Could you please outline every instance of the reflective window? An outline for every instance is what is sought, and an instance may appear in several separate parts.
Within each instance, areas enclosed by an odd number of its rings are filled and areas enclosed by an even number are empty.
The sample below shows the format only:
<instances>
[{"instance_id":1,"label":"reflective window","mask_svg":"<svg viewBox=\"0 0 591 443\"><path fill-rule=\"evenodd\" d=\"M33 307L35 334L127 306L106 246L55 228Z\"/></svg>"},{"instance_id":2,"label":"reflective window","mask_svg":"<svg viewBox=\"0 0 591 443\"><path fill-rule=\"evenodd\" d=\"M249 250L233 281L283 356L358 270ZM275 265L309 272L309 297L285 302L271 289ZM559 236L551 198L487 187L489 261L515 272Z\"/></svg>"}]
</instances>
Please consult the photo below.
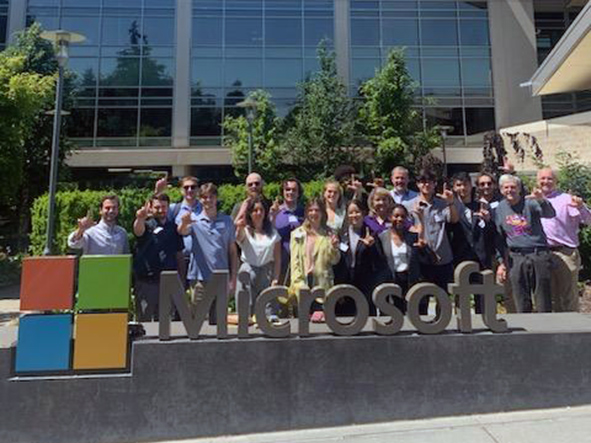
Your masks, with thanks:
<instances>
[{"instance_id":1,"label":"reflective window","mask_svg":"<svg viewBox=\"0 0 591 443\"><path fill-rule=\"evenodd\" d=\"M223 22L222 18L212 17L206 18L193 18L193 45L222 45L223 33Z\"/></svg>"},{"instance_id":2,"label":"reflective window","mask_svg":"<svg viewBox=\"0 0 591 443\"><path fill-rule=\"evenodd\" d=\"M98 137L135 137L137 134L137 119L138 109L136 108L113 109L109 108L104 108L98 110Z\"/></svg>"},{"instance_id":3,"label":"reflective window","mask_svg":"<svg viewBox=\"0 0 591 443\"><path fill-rule=\"evenodd\" d=\"M160 45L172 45L174 42L174 17L145 17L143 24L143 44Z\"/></svg>"},{"instance_id":4,"label":"reflective window","mask_svg":"<svg viewBox=\"0 0 591 443\"><path fill-rule=\"evenodd\" d=\"M491 68L489 59L462 59L462 73L464 86L469 87L491 87Z\"/></svg>"},{"instance_id":5,"label":"reflective window","mask_svg":"<svg viewBox=\"0 0 591 443\"><path fill-rule=\"evenodd\" d=\"M353 45L361 45L378 46L380 43L379 20L360 20L351 20L351 41Z\"/></svg>"},{"instance_id":6,"label":"reflective window","mask_svg":"<svg viewBox=\"0 0 591 443\"><path fill-rule=\"evenodd\" d=\"M191 136L217 136L221 135L221 108L191 108Z\"/></svg>"},{"instance_id":7,"label":"reflective window","mask_svg":"<svg viewBox=\"0 0 591 443\"><path fill-rule=\"evenodd\" d=\"M426 87L434 86L453 87L460 87L460 75L459 62L458 60L436 59L422 59L423 86Z\"/></svg>"},{"instance_id":8,"label":"reflective window","mask_svg":"<svg viewBox=\"0 0 591 443\"><path fill-rule=\"evenodd\" d=\"M265 20L265 41L267 45L302 45L302 28L301 19L286 19L274 18Z\"/></svg>"},{"instance_id":9,"label":"reflective window","mask_svg":"<svg viewBox=\"0 0 591 443\"><path fill-rule=\"evenodd\" d=\"M418 22L415 20L398 20L386 19L382 21L382 25L383 45L413 46L418 45Z\"/></svg>"},{"instance_id":10,"label":"reflective window","mask_svg":"<svg viewBox=\"0 0 591 443\"><path fill-rule=\"evenodd\" d=\"M262 60L258 59L227 59L225 63L225 86L233 86L238 84L245 87L261 87L263 83L262 78Z\"/></svg>"},{"instance_id":11,"label":"reflective window","mask_svg":"<svg viewBox=\"0 0 591 443\"><path fill-rule=\"evenodd\" d=\"M262 44L262 20L255 18L244 19L232 18L226 19L225 34L225 42L229 45L246 45L257 46Z\"/></svg>"},{"instance_id":12,"label":"reflective window","mask_svg":"<svg viewBox=\"0 0 591 443\"><path fill-rule=\"evenodd\" d=\"M140 137L156 137L171 136L172 109L159 109L143 108L140 113Z\"/></svg>"},{"instance_id":13,"label":"reflective window","mask_svg":"<svg viewBox=\"0 0 591 443\"><path fill-rule=\"evenodd\" d=\"M466 125L467 135L475 134L495 129L495 123L494 108L465 108L466 118Z\"/></svg>"},{"instance_id":14,"label":"reflective window","mask_svg":"<svg viewBox=\"0 0 591 443\"><path fill-rule=\"evenodd\" d=\"M139 45L142 37L141 33L140 24L141 22L139 17L126 17L111 16L103 18L102 31L102 43L106 45L116 45L120 46L135 45Z\"/></svg>"},{"instance_id":15,"label":"reflective window","mask_svg":"<svg viewBox=\"0 0 591 443\"><path fill-rule=\"evenodd\" d=\"M435 125L452 127L453 129L448 132L449 135L463 135L464 131L463 124L463 109L460 107L456 108L426 108L425 111L426 120L429 125Z\"/></svg>"},{"instance_id":16,"label":"reflective window","mask_svg":"<svg viewBox=\"0 0 591 443\"><path fill-rule=\"evenodd\" d=\"M460 23L461 44L467 46L485 46L489 45L489 33L488 22L483 20L461 20Z\"/></svg>"},{"instance_id":17,"label":"reflective window","mask_svg":"<svg viewBox=\"0 0 591 443\"><path fill-rule=\"evenodd\" d=\"M67 120L68 135L72 137L92 138L94 133L95 109L93 108L73 108Z\"/></svg>"},{"instance_id":18,"label":"reflective window","mask_svg":"<svg viewBox=\"0 0 591 443\"><path fill-rule=\"evenodd\" d=\"M454 20L422 20L421 25L422 45L445 46L455 46L458 44L457 29L457 22Z\"/></svg>"}]
</instances>

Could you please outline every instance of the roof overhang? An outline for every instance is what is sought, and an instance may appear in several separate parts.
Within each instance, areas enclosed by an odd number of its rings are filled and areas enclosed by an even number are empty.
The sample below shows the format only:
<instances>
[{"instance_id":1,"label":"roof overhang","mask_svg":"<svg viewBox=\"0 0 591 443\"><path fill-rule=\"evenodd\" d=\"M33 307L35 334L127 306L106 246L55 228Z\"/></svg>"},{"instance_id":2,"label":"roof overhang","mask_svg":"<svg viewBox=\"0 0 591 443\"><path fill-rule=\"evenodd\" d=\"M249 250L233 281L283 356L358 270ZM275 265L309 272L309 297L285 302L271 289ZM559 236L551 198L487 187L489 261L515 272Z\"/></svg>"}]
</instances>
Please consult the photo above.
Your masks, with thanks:
<instances>
[{"instance_id":1,"label":"roof overhang","mask_svg":"<svg viewBox=\"0 0 591 443\"><path fill-rule=\"evenodd\" d=\"M534 96L553 94L591 89L591 1L585 6L543 63L534 74L529 83Z\"/></svg>"}]
</instances>

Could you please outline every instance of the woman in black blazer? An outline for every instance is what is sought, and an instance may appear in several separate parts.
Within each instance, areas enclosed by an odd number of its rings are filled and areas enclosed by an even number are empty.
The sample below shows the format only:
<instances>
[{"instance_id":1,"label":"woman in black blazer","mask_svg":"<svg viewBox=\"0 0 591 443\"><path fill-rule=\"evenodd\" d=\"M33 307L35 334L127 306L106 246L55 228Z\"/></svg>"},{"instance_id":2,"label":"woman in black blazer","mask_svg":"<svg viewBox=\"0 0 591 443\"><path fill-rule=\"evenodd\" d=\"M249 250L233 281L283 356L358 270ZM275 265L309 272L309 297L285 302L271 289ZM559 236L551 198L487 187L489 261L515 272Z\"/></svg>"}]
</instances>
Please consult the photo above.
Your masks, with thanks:
<instances>
[{"instance_id":1,"label":"woman in black blazer","mask_svg":"<svg viewBox=\"0 0 591 443\"><path fill-rule=\"evenodd\" d=\"M382 270L383 266L380 262L380 257L375 238L371 235L371 231L364 221L364 217L367 213L364 205L360 200L354 199L347 204L346 221L341 234L339 248L341 252L341 259L334 269L335 273L335 284L350 284L356 287L366 296L370 309L370 315L375 315L376 310L372 300L372 293L374 289L381 281ZM346 300L337 308L337 315L354 315L355 311L353 303Z\"/></svg>"},{"instance_id":2,"label":"woman in black blazer","mask_svg":"<svg viewBox=\"0 0 591 443\"><path fill-rule=\"evenodd\" d=\"M417 226L416 231L411 231L408 221L409 220L408 211L405 206L398 204L394 206L391 218L391 228L383 232L379 236L379 244L383 262L386 266L384 281L398 284L401 288L404 296L413 285L418 282L420 277L418 255L426 252L425 248L426 244L422 238L422 225ZM402 312L406 312L406 301L396 299L395 304Z\"/></svg>"}]
</instances>

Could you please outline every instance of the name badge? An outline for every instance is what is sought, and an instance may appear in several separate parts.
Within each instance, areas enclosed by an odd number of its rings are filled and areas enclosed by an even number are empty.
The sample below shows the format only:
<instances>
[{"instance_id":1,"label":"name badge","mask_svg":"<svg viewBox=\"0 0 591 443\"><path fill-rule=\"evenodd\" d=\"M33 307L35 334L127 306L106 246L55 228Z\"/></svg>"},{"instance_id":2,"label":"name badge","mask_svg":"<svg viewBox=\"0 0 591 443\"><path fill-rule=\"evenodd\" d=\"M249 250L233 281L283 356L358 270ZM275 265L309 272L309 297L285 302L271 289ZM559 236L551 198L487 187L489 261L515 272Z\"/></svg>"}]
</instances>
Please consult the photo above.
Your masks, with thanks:
<instances>
[{"instance_id":1,"label":"name badge","mask_svg":"<svg viewBox=\"0 0 591 443\"><path fill-rule=\"evenodd\" d=\"M434 221L438 223L440 223L444 221L445 219L445 217L441 214L438 213L434 215Z\"/></svg>"},{"instance_id":2,"label":"name badge","mask_svg":"<svg viewBox=\"0 0 591 443\"><path fill-rule=\"evenodd\" d=\"M163 231L163 228L159 226L154 229L153 233L157 235L158 234Z\"/></svg>"},{"instance_id":3,"label":"name badge","mask_svg":"<svg viewBox=\"0 0 591 443\"><path fill-rule=\"evenodd\" d=\"M288 220L289 223L299 223L299 221L297 217L298 216L293 215L289 215Z\"/></svg>"},{"instance_id":4,"label":"name badge","mask_svg":"<svg viewBox=\"0 0 591 443\"><path fill-rule=\"evenodd\" d=\"M478 223L478 226L482 229L484 229L486 225L485 221L482 219L480 219Z\"/></svg>"},{"instance_id":5,"label":"name badge","mask_svg":"<svg viewBox=\"0 0 591 443\"><path fill-rule=\"evenodd\" d=\"M345 243L341 242L339 246L339 248L342 252L346 253L349 249L349 245Z\"/></svg>"}]
</instances>

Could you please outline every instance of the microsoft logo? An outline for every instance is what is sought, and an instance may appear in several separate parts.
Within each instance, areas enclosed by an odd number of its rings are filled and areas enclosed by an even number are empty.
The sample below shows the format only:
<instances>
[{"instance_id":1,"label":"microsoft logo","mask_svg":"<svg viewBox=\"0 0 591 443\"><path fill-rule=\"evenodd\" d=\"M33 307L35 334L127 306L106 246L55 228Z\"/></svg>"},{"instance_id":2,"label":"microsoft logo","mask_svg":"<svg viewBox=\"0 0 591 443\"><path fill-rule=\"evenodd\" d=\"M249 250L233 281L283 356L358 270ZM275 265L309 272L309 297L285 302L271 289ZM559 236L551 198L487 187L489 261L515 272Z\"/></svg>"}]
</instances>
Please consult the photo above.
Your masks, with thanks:
<instances>
[{"instance_id":1,"label":"microsoft logo","mask_svg":"<svg viewBox=\"0 0 591 443\"><path fill-rule=\"evenodd\" d=\"M24 260L21 280L20 311L38 311L24 315L20 318L15 363L15 373L22 374L89 372L126 369L129 351L128 326L128 310L130 302L131 276L131 255L114 256L50 257L32 257Z\"/></svg>"}]
</instances>

